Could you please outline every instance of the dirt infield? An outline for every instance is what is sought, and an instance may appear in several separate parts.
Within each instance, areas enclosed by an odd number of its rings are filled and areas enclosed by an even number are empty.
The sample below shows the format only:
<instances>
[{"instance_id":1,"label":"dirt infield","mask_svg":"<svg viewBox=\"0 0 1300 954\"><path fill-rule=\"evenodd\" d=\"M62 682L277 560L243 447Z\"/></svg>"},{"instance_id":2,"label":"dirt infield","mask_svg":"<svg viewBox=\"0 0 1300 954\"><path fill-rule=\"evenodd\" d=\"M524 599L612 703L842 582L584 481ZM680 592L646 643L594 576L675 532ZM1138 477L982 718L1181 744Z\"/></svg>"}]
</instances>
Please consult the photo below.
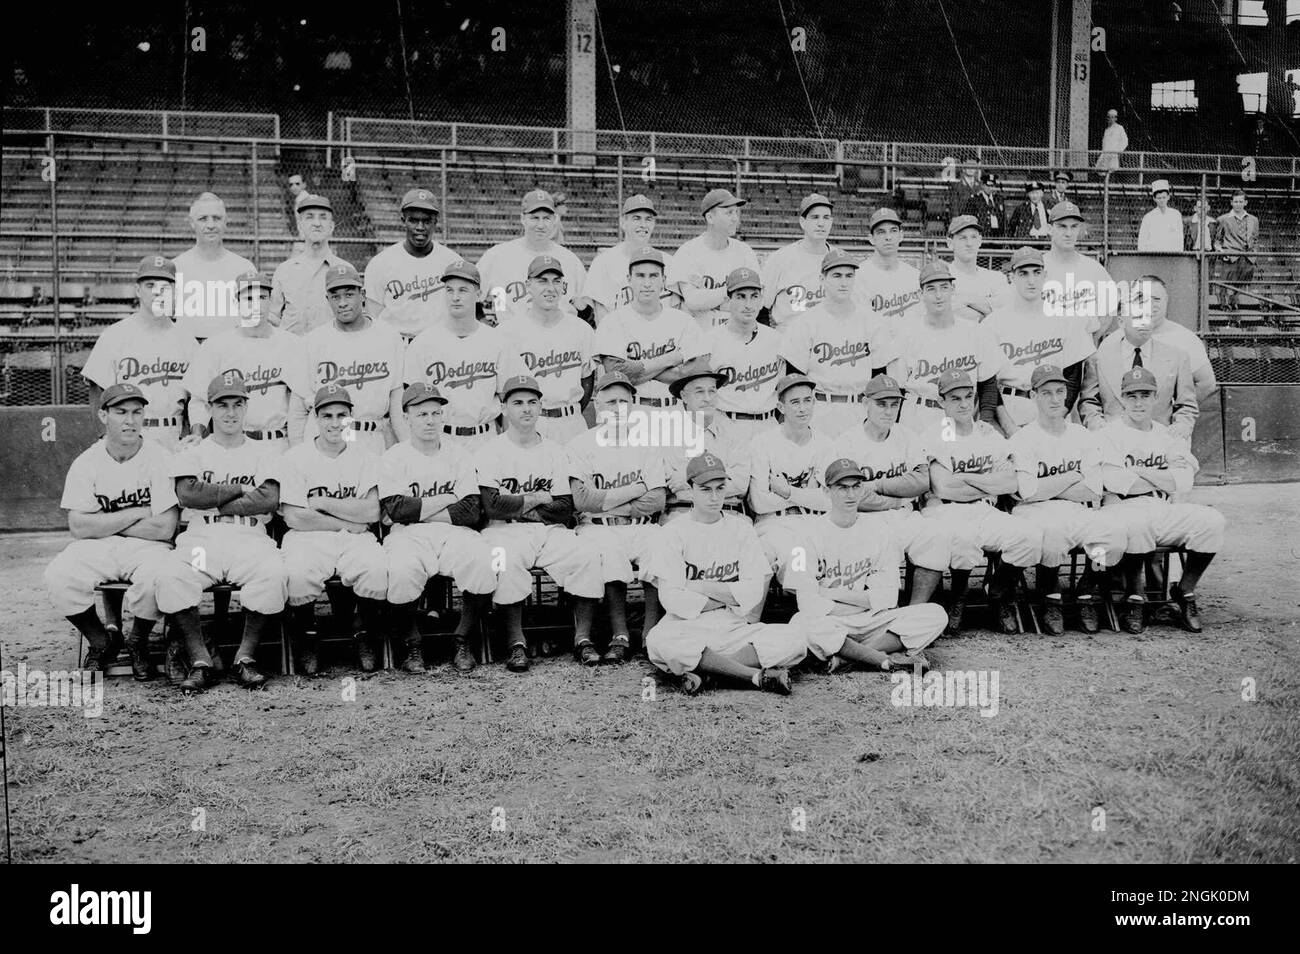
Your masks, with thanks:
<instances>
[{"instance_id":1,"label":"dirt infield","mask_svg":"<svg viewBox=\"0 0 1300 954\"><path fill-rule=\"evenodd\" d=\"M460 677L445 666L425 677L337 669L313 682L280 677L256 695L226 685L193 700L164 685L111 680L100 719L73 709L7 709L15 860L33 862L238 861L814 861L1295 862L1300 851L1300 593L1295 584L1300 548L1300 484L1198 488L1193 499L1218 506L1228 518L1228 546L1201 586L1204 635L1153 626L1145 636L1004 637L985 632L935 644L934 661L945 670L997 670L998 714L987 718L976 708L896 708L886 674L800 675L792 698L719 690L690 699L654 677L648 663L586 671L566 658L546 660L521 678L497 664ZM66 539L57 533L4 536L3 566L9 602L4 635L4 667L72 668L76 653L66 623L53 615L44 596L40 570ZM1258 698L1243 701L1243 680L1250 679ZM344 701L346 679L355 679L355 701Z\"/></svg>"}]
</instances>

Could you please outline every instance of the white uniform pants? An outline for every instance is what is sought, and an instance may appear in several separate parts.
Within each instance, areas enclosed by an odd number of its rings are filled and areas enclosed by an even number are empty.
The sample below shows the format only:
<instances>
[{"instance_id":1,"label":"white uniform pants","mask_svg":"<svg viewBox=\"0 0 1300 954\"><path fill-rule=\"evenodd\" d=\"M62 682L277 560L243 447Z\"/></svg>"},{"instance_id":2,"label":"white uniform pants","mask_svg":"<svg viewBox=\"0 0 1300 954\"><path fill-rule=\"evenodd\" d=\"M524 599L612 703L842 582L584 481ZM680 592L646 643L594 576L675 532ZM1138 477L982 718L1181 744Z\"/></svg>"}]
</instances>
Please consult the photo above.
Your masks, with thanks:
<instances>
[{"instance_id":1,"label":"white uniform pants","mask_svg":"<svg viewBox=\"0 0 1300 954\"><path fill-rule=\"evenodd\" d=\"M590 546L599 553L602 575L604 583L643 581L652 577L647 570L648 559L660 529L655 523L609 525L587 523L579 525L576 532L579 540L584 547Z\"/></svg>"},{"instance_id":2,"label":"white uniform pants","mask_svg":"<svg viewBox=\"0 0 1300 954\"><path fill-rule=\"evenodd\" d=\"M369 533L353 533L345 530L329 531L307 531L289 530L283 539L281 550L288 575L288 602L292 607L312 603L323 594L325 581L335 574L360 597L381 600L387 597L387 561L378 540Z\"/></svg>"},{"instance_id":3,"label":"white uniform pants","mask_svg":"<svg viewBox=\"0 0 1300 954\"><path fill-rule=\"evenodd\" d=\"M1222 548L1226 520L1218 511L1203 505L1170 502L1154 497L1138 497L1107 504L1101 510L1117 517L1123 524L1127 533L1127 552L1132 553L1149 553L1158 546L1181 546L1193 552L1216 553Z\"/></svg>"},{"instance_id":4,"label":"white uniform pants","mask_svg":"<svg viewBox=\"0 0 1300 954\"><path fill-rule=\"evenodd\" d=\"M155 582L159 572L171 555L172 549L168 543L115 535L103 538L73 540L46 568L44 577L50 601L61 616L75 615L96 605L95 586L104 581L130 580L132 584L125 595L124 607L131 616L151 620L160 618L155 596Z\"/></svg>"},{"instance_id":5,"label":"white uniform pants","mask_svg":"<svg viewBox=\"0 0 1300 954\"><path fill-rule=\"evenodd\" d=\"M907 650L917 652L927 647L941 635L948 621L947 611L933 602L876 611L866 610L851 615L817 616L801 612L792 617L789 625L801 627L807 635L808 647L817 658L824 660L839 652L847 638L853 637L865 641L887 631L897 636Z\"/></svg>"},{"instance_id":6,"label":"white uniform pants","mask_svg":"<svg viewBox=\"0 0 1300 954\"><path fill-rule=\"evenodd\" d=\"M646 647L650 661L660 669L679 675L695 670L705 649L727 656L740 652L746 645L753 645L762 668L789 667L801 661L807 653L807 638L803 628L788 624L749 623L728 609L714 609L689 620L669 614L662 618L646 636Z\"/></svg>"},{"instance_id":7,"label":"white uniform pants","mask_svg":"<svg viewBox=\"0 0 1300 954\"><path fill-rule=\"evenodd\" d=\"M574 531L560 526L523 522L492 525L481 531L491 550L494 564L499 570L498 583L493 602L504 605L522 602L532 593L531 569L537 566L549 574L563 590L573 596L598 600L605 594L600 554L593 548L582 543Z\"/></svg>"},{"instance_id":8,"label":"white uniform pants","mask_svg":"<svg viewBox=\"0 0 1300 954\"><path fill-rule=\"evenodd\" d=\"M246 610L271 616L283 610L287 596L287 572L280 552L262 527L223 523L207 524L199 523L178 537L172 557L158 576L156 588L158 609L168 614L199 606L205 589L216 583L231 583L240 586L240 603Z\"/></svg>"},{"instance_id":9,"label":"white uniform pants","mask_svg":"<svg viewBox=\"0 0 1300 954\"><path fill-rule=\"evenodd\" d=\"M1076 547L1082 547L1091 561L1104 562L1107 567L1117 566L1127 547L1127 534L1123 522L1112 513L1067 500L1049 500L1037 502L1016 504L1013 516L1030 522L1043 531L1041 565L1059 567L1067 562L1069 552Z\"/></svg>"},{"instance_id":10,"label":"white uniform pants","mask_svg":"<svg viewBox=\"0 0 1300 954\"><path fill-rule=\"evenodd\" d=\"M493 570L490 547L482 535L466 527L437 522L397 525L390 529L382 548L387 560L388 586L388 600L397 605L418 600L430 578L440 576L451 578L462 591L477 594L490 594L497 588L497 576Z\"/></svg>"},{"instance_id":11,"label":"white uniform pants","mask_svg":"<svg viewBox=\"0 0 1300 954\"><path fill-rule=\"evenodd\" d=\"M998 510L990 504L979 501L966 503L947 503L925 507L924 519L937 521L950 535L952 543L951 568L957 570L970 570L982 563L984 551L998 552L1006 563L1019 568L1031 567L1038 563L1042 550L1042 532L1035 524Z\"/></svg>"}]
</instances>

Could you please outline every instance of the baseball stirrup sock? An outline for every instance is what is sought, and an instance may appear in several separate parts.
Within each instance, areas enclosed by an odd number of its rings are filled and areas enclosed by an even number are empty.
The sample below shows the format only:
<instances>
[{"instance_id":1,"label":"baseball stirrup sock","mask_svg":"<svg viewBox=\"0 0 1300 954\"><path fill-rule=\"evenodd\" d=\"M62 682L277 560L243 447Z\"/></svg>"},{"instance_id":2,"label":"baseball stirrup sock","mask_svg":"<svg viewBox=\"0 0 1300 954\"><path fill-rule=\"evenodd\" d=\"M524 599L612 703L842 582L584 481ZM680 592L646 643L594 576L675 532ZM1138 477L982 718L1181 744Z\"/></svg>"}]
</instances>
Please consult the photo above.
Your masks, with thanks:
<instances>
[{"instance_id":1,"label":"baseball stirrup sock","mask_svg":"<svg viewBox=\"0 0 1300 954\"><path fill-rule=\"evenodd\" d=\"M90 648L102 651L108 648L110 640L110 635L100 619L94 607L90 607L77 614L66 617L86 639Z\"/></svg>"},{"instance_id":2,"label":"baseball stirrup sock","mask_svg":"<svg viewBox=\"0 0 1300 954\"><path fill-rule=\"evenodd\" d=\"M245 609L245 618L242 638L235 657L236 662L255 661L255 653L261 641L263 634L272 623L270 616Z\"/></svg>"},{"instance_id":3,"label":"baseball stirrup sock","mask_svg":"<svg viewBox=\"0 0 1300 954\"><path fill-rule=\"evenodd\" d=\"M199 608L195 606L172 615L173 625L180 631L191 662L192 666L212 666L213 662L203 637Z\"/></svg>"}]
</instances>

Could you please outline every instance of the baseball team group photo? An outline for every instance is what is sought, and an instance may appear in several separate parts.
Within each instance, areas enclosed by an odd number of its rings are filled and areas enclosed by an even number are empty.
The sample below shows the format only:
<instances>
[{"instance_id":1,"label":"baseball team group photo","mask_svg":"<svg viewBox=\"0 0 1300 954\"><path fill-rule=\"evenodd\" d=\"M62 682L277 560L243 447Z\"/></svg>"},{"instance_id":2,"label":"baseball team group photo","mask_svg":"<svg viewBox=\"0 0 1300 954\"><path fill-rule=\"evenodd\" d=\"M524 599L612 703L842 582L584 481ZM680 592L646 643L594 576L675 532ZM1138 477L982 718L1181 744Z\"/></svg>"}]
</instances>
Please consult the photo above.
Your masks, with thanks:
<instances>
[{"instance_id":1,"label":"baseball team group photo","mask_svg":"<svg viewBox=\"0 0 1300 954\"><path fill-rule=\"evenodd\" d=\"M376 11L370 32L351 34L314 15L176 3L117 19L87 13L85 66L36 45L15 55L5 100L0 353L6 587L14 604L0 644L8 862L781 862L1288 863L1300 845L1300 677L1294 581L1300 508L1300 4L1083 0L837 4L777 0L738 23L728 2L660 4L645 45L645 4L565 0L541 23L526 3L444 3ZM81 88L91 66L125 78L116 90Z\"/></svg>"}]
</instances>

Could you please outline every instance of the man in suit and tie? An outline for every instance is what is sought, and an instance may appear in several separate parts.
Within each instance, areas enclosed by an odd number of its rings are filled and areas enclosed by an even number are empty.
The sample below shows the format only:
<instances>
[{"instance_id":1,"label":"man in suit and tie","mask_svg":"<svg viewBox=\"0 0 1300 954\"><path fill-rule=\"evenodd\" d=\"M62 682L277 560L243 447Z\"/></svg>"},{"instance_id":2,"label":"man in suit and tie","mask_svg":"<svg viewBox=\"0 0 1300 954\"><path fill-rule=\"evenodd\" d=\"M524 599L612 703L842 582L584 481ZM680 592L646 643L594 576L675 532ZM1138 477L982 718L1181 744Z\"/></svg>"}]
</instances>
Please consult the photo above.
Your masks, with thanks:
<instances>
[{"instance_id":1,"label":"man in suit and tie","mask_svg":"<svg viewBox=\"0 0 1300 954\"><path fill-rule=\"evenodd\" d=\"M1006 228L1006 218L1001 197L996 194L998 180L992 172L985 172L981 178L981 190L969 198L962 210L962 214L974 216L978 221L981 233L986 237L1002 237Z\"/></svg>"},{"instance_id":2,"label":"man in suit and tie","mask_svg":"<svg viewBox=\"0 0 1300 954\"><path fill-rule=\"evenodd\" d=\"M1048 217L1048 207L1044 199L1044 187L1042 182L1030 180L1025 186L1027 201L1018 207L1013 214L1009 229L1009 237L1027 240L1045 240L1050 237L1051 229Z\"/></svg>"},{"instance_id":3,"label":"man in suit and tie","mask_svg":"<svg viewBox=\"0 0 1300 954\"><path fill-rule=\"evenodd\" d=\"M973 158L968 158L963 165L962 174L949 186L948 219L950 220L961 214L970 198L978 193L980 189L979 174L979 162Z\"/></svg>"},{"instance_id":4,"label":"man in suit and tie","mask_svg":"<svg viewBox=\"0 0 1300 954\"><path fill-rule=\"evenodd\" d=\"M1085 363L1082 394L1079 404L1081 418L1089 430L1096 431L1124 414L1121 386L1123 375L1135 367L1145 368L1153 374L1157 383L1152 419L1169 427L1171 434L1188 444L1199 413L1199 408L1187 353L1164 339L1153 337L1150 310L1125 315L1121 327L1103 340L1094 356Z\"/></svg>"}]
</instances>

